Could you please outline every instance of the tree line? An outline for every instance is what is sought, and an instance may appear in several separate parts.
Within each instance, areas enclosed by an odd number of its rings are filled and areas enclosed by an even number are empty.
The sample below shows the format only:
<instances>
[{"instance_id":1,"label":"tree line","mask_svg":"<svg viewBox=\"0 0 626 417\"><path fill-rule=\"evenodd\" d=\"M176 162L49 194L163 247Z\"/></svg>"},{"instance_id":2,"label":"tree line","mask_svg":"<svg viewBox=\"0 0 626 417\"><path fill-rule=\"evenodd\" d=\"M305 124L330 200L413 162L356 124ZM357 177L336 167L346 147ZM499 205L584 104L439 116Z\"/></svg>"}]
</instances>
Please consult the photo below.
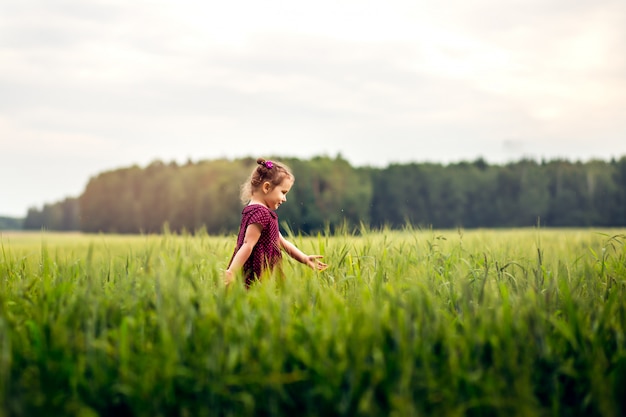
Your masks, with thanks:
<instances>
[{"instance_id":1,"label":"tree line","mask_svg":"<svg viewBox=\"0 0 626 417\"><path fill-rule=\"evenodd\" d=\"M23 219L1 216L0 217L0 231L3 230L17 230L22 229Z\"/></svg>"},{"instance_id":2,"label":"tree line","mask_svg":"<svg viewBox=\"0 0 626 417\"><path fill-rule=\"evenodd\" d=\"M566 160L537 161L526 159L501 165L490 165L484 159L450 164L420 163L392 164L384 168L354 167L341 157L318 156L308 160L293 158L275 158L290 166L297 180L288 197L288 202L278 210L282 226L306 234L348 226L359 226L401 228L407 225L436 228L521 227L538 225L553 227L626 227L626 156L608 161L573 162ZM82 195L29 210L23 224L24 229L74 230L110 233L160 233L166 228L177 233L204 230L211 234L231 233L238 229L242 207L239 197L240 187L256 164L252 157L232 160L220 159L179 164L156 161L145 167L133 166L104 172L90 179Z\"/></svg>"}]
</instances>

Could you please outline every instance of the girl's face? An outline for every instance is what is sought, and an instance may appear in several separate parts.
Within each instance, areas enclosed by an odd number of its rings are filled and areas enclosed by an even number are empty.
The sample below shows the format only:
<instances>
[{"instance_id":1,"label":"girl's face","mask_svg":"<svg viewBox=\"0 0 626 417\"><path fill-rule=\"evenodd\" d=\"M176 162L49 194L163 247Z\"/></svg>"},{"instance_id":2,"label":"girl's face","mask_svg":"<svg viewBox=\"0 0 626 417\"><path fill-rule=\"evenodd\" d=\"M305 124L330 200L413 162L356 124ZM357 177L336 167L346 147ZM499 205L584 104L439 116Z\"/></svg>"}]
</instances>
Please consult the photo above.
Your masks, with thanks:
<instances>
[{"instance_id":1,"label":"girl's face","mask_svg":"<svg viewBox=\"0 0 626 417\"><path fill-rule=\"evenodd\" d=\"M280 205L286 201L286 196L290 190L293 184L293 178L289 177L285 177L285 179L278 185L272 188L271 184L267 182L264 183L262 189L262 199L266 206L272 210L276 210Z\"/></svg>"}]
</instances>

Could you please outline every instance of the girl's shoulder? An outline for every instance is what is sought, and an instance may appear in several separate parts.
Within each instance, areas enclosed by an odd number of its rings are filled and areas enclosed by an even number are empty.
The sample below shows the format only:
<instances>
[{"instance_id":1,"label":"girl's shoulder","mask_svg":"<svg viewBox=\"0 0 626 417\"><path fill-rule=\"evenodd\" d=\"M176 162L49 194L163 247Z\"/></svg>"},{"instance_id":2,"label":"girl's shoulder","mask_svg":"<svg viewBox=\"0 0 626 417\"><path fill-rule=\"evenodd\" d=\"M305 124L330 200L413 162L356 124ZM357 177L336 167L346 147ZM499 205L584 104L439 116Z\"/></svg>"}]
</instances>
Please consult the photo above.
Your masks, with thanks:
<instances>
[{"instance_id":1,"label":"girl's shoulder","mask_svg":"<svg viewBox=\"0 0 626 417\"><path fill-rule=\"evenodd\" d=\"M251 204L246 206L245 206L242 212L244 215L253 216L268 216L272 218L278 218L275 212L271 210L267 207L261 204Z\"/></svg>"},{"instance_id":2,"label":"girl's shoulder","mask_svg":"<svg viewBox=\"0 0 626 417\"><path fill-rule=\"evenodd\" d=\"M266 205L256 203L252 203L245 206L243 210L244 213L248 212L261 211L267 212L272 210L265 206Z\"/></svg>"}]
</instances>

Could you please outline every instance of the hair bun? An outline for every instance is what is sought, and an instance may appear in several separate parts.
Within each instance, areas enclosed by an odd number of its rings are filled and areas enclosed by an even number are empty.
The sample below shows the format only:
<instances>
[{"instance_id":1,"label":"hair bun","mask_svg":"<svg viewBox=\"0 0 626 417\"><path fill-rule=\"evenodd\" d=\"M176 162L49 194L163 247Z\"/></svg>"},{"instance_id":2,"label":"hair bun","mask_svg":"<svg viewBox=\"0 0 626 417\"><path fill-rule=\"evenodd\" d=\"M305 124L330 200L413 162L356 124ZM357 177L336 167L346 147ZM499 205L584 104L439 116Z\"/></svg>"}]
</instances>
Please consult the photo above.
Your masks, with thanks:
<instances>
[{"instance_id":1,"label":"hair bun","mask_svg":"<svg viewBox=\"0 0 626 417\"><path fill-rule=\"evenodd\" d=\"M270 160L266 160L262 158L258 158L257 163L267 169L272 169L274 165L274 163Z\"/></svg>"}]
</instances>

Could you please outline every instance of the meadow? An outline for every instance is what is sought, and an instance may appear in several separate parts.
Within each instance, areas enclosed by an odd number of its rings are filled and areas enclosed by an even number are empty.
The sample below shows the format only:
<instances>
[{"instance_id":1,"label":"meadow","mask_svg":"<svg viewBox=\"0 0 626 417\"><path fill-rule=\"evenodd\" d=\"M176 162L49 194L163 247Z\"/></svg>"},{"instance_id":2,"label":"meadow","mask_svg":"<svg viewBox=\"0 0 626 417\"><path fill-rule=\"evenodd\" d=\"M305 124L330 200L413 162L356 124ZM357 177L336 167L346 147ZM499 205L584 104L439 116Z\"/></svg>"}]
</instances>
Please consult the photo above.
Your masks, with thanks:
<instances>
[{"instance_id":1,"label":"meadow","mask_svg":"<svg viewBox=\"0 0 626 417\"><path fill-rule=\"evenodd\" d=\"M408 227L402 231L362 229L314 236L293 236L289 238L307 253L323 254L330 268L318 273L285 257L285 280L274 277L245 290L241 284L225 290L221 277L233 250L234 237L199 234L121 235L30 233L0 234L0 416L9 416L613 416L626 416L626 230L582 229L421 230Z\"/></svg>"}]
</instances>

